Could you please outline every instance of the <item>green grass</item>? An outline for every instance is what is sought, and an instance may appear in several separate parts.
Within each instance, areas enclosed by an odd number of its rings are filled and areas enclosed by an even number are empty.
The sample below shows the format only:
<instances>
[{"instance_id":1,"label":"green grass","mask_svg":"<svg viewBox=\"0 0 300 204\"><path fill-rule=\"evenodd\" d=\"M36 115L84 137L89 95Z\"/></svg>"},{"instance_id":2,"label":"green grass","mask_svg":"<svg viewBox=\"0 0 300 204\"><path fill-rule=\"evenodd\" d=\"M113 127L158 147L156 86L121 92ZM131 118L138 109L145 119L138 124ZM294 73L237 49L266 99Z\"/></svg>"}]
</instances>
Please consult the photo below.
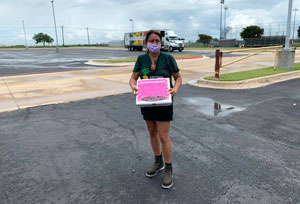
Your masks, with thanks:
<instances>
[{"instance_id":1,"label":"green grass","mask_svg":"<svg viewBox=\"0 0 300 204\"><path fill-rule=\"evenodd\" d=\"M122 63L131 62L135 62L137 58L125 58L121 59L114 59L98 60L92 60L95 62L110 63ZM199 57L201 56L199 55L177 55L173 57L176 59L183 58Z\"/></svg>"},{"instance_id":2,"label":"green grass","mask_svg":"<svg viewBox=\"0 0 300 204\"><path fill-rule=\"evenodd\" d=\"M216 80L214 76L212 76L204 78L204 79L208 80L219 81L238 81L250 79L255 78L272 75L277 74L294 71L299 71L300 69L300 63L296 63L298 64L295 64L294 70L286 70L278 69L274 70L273 68L265 68L247 71L237 72L232 73L222 74L219 76L219 80Z\"/></svg>"}]
</instances>

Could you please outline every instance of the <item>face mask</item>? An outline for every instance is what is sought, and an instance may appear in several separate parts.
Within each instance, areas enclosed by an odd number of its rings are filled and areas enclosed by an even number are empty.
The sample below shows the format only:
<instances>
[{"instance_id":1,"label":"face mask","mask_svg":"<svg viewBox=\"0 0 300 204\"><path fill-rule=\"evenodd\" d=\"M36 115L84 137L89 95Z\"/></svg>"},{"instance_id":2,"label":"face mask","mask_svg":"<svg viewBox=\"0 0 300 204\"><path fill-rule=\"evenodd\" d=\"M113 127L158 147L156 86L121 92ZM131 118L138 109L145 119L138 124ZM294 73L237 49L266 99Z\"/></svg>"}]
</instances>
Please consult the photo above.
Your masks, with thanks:
<instances>
[{"instance_id":1,"label":"face mask","mask_svg":"<svg viewBox=\"0 0 300 204\"><path fill-rule=\"evenodd\" d=\"M161 45L162 44L153 44L148 42L147 44L147 48L148 48L150 52L155 53L159 51L160 51Z\"/></svg>"}]
</instances>

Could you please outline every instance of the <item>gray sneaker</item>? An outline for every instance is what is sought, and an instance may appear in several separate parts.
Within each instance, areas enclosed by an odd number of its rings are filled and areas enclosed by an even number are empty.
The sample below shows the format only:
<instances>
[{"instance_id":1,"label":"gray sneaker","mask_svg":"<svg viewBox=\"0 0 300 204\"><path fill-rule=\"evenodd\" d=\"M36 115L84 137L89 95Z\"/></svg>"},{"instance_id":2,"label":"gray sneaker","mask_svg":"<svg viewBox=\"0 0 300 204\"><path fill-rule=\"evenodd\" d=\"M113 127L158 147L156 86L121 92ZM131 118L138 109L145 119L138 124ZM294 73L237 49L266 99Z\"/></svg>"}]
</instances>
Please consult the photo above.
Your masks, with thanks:
<instances>
[{"instance_id":1,"label":"gray sneaker","mask_svg":"<svg viewBox=\"0 0 300 204\"><path fill-rule=\"evenodd\" d=\"M146 172L146 176L150 178L156 176L157 173L165 168L163 162L155 162L152 167L153 168L151 168Z\"/></svg>"},{"instance_id":2,"label":"gray sneaker","mask_svg":"<svg viewBox=\"0 0 300 204\"><path fill-rule=\"evenodd\" d=\"M162 184L162 188L167 189L171 188L173 185L173 181L172 168L171 164L170 166L168 165L167 167L167 164L164 172Z\"/></svg>"}]
</instances>

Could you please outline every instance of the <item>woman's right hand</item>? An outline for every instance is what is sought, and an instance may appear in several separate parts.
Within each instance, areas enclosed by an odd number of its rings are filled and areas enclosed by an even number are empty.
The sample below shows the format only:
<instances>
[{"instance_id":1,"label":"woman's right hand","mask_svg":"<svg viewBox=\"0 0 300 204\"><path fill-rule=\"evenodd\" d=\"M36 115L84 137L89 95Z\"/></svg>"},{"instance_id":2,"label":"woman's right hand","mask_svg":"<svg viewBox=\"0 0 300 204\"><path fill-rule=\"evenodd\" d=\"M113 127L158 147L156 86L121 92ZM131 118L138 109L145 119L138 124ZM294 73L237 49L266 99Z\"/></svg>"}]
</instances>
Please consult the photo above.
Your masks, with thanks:
<instances>
[{"instance_id":1,"label":"woman's right hand","mask_svg":"<svg viewBox=\"0 0 300 204\"><path fill-rule=\"evenodd\" d=\"M139 76L139 73L141 72L133 72L129 81L129 84L132 90L133 95L136 96L138 95L137 80Z\"/></svg>"},{"instance_id":2,"label":"woman's right hand","mask_svg":"<svg viewBox=\"0 0 300 204\"><path fill-rule=\"evenodd\" d=\"M138 94L138 88L135 86L132 87L132 92L134 96L137 96Z\"/></svg>"}]
</instances>

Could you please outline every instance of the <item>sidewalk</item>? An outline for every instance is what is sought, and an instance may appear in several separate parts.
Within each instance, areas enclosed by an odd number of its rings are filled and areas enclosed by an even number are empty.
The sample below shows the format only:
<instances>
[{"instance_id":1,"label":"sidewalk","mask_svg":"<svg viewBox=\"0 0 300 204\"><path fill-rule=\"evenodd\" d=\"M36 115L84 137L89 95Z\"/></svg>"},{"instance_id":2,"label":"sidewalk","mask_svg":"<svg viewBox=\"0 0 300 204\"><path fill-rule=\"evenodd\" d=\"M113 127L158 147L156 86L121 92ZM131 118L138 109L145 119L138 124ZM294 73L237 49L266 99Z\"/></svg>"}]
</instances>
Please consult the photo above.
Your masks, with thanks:
<instances>
[{"instance_id":1,"label":"sidewalk","mask_svg":"<svg viewBox=\"0 0 300 204\"><path fill-rule=\"evenodd\" d=\"M39 74L12 76L6 76L0 77L0 112L11 111L25 108L50 104L54 104L87 99L112 95L127 93L131 91L128 84L134 64L135 63L128 63L121 66L97 69ZM202 59L177 60L178 66L180 67L183 78L183 83L187 83L192 81L196 81L204 77L214 75L214 68L215 58L204 58ZM274 60L274 53L263 53L249 58L240 62L221 69L221 73L232 72L254 69L273 66ZM231 61L240 57L229 57L223 59L223 63ZM296 58L295 62L300 62L300 53L296 51ZM271 83L270 81L266 81L263 86ZM205 87L213 87L206 83ZM227 84L224 88L231 88ZM218 88L223 87L222 83ZM196 85L201 86L201 84Z\"/></svg>"}]
</instances>

